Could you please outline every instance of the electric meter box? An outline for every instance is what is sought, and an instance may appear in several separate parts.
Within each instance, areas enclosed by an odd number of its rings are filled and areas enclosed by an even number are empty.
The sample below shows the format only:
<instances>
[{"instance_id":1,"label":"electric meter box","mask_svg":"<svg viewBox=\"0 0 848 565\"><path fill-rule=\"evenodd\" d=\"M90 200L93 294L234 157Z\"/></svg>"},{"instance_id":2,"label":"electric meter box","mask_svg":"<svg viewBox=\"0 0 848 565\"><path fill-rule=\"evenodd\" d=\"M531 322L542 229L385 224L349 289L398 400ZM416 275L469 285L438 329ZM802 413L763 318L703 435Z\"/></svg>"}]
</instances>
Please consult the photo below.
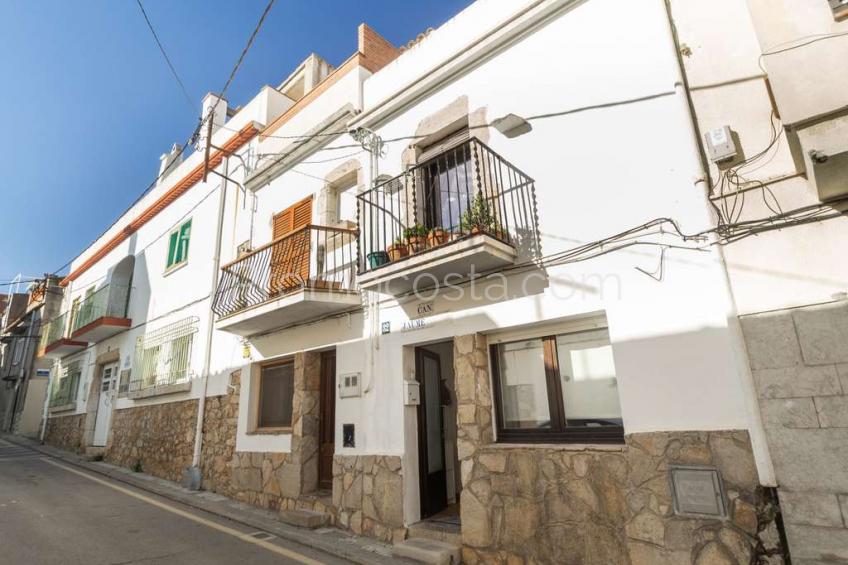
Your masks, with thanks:
<instances>
[{"instance_id":1,"label":"electric meter box","mask_svg":"<svg viewBox=\"0 0 848 565\"><path fill-rule=\"evenodd\" d=\"M717 163L731 160L737 156L737 150L736 145L733 139L731 130L728 125L708 131L705 135L705 142L709 157L713 163Z\"/></svg>"}]
</instances>

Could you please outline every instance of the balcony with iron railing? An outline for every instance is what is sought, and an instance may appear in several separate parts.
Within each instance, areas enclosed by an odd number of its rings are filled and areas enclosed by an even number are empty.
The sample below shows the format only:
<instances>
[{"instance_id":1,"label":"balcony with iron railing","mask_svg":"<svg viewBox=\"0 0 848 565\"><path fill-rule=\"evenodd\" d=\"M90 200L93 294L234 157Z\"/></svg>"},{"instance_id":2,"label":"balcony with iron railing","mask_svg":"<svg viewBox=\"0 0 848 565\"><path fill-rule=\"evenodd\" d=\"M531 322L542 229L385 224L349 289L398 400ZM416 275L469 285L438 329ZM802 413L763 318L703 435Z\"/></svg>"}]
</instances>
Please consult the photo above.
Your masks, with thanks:
<instances>
[{"instance_id":1,"label":"balcony with iron railing","mask_svg":"<svg viewBox=\"0 0 848 565\"><path fill-rule=\"evenodd\" d=\"M219 316L217 328L242 336L246 336L353 309L361 305L361 299L354 282L356 269L356 230L310 224L287 234L251 252L222 267L212 310Z\"/></svg>"},{"instance_id":2,"label":"balcony with iron railing","mask_svg":"<svg viewBox=\"0 0 848 565\"><path fill-rule=\"evenodd\" d=\"M70 312L71 316L70 339L95 343L112 336L125 330L131 326L131 320L127 318L130 287L125 285L108 284L98 289L72 308Z\"/></svg>"},{"instance_id":3,"label":"balcony with iron railing","mask_svg":"<svg viewBox=\"0 0 848 565\"><path fill-rule=\"evenodd\" d=\"M87 346L87 342L75 340L68 337L69 331L68 320L69 322L69 313L67 312L54 318L48 322L42 325L38 351L38 355L42 357L55 358L60 358L83 349Z\"/></svg>"},{"instance_id":4,"label":"balcony with iron railing","mask_svg":"<svg viewBox=\"0 0 848 565\"><path fill-rule=\"evenodd\" d=\"M360 288L396 295L440 285L451 275L453 282L472 276L501 269L516 262L519 257L531 258L538 254L538 235L534 181L475 137L409 169L400 175L379 184L358 196L359 239L358 282Z\"/></svg>"}]
</instances>

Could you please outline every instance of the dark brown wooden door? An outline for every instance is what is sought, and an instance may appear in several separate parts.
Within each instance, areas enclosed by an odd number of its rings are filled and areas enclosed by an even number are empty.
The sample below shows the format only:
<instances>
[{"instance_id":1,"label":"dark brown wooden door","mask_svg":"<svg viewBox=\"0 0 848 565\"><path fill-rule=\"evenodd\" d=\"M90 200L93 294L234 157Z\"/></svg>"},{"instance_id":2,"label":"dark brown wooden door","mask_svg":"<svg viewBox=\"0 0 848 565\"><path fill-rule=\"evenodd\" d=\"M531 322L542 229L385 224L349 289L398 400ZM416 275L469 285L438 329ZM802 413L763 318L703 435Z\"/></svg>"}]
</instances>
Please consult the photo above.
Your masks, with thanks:
<instances>
[{"instance_id":1,"label":"dark brown wooden door","mask_svg":"<svg viewBox=\"0 0 848 565\"><path fill-rule=\"evenodd\" d=\"M335 428L335 405L336 389L335 385L336 361L336 352L334 350L321 353L321 374L319 415L320 419L319 434L319 488L332 489L332 476L333 458L335 450L334 434Z\"/></svg>"},{"instance_id":2,"label":"dark brown wooden door","mask_svg":"<svg viewBox=\"0 0 848 565\"><path fill-rule=\"evenodd\" d=\"M418 440L421 516L422 520L441 511L447 506L447 475L446 475L441 372L441 364L439 354L419 348L416 352L416 379L419 383L420 401L418 408Z\"/></svg>"}]
</instances>

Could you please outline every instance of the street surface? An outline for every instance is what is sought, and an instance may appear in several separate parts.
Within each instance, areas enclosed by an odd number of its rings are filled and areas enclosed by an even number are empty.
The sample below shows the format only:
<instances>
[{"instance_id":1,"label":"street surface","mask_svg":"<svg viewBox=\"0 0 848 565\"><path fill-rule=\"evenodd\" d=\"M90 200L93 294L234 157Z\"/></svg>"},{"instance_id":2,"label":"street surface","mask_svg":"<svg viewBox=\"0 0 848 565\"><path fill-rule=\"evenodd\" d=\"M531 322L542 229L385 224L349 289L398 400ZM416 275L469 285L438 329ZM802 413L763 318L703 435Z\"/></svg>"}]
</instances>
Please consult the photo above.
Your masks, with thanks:
<instances>
[{"instance_id":1,"label":"street surface","mask_svg":"<svg viewBox=\"0 0 848 565\"><path fill-rule=\"evenodd\" d=\"M62 564L105 564L118 565L141 564L308 564L345 564L349 562L202 511L180 504L0 439L0 564L19 565Z\"/></svg>"}]
</instances>

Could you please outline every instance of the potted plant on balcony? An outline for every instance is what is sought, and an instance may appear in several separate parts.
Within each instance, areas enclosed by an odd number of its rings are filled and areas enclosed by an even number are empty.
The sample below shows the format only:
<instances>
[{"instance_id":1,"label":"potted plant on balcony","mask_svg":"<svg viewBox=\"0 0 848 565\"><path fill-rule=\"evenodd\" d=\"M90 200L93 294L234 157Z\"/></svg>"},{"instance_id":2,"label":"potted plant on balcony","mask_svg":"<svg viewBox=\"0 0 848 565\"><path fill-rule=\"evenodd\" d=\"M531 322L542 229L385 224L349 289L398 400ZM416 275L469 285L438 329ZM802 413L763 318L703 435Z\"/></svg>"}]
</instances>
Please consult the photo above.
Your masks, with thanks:
<instances>
[{"instance_id":1,"label":"potted plant on balcony","mask_svg":"<svg viewBox=\"0 0 848 565\"><path fill-rule=\"evenodd\" d=\"M436 226L429 231L427 238L427 242L429 247L435 247L443 244L449 242L449 234L444 228L440 226Z\"/></svg>"},{"instance_id":2,"label":"potted plant on balcony","mask_svg":"<svg viewBox=\"0 0 848 565\"><path fill-rule=\"evenodd\" d=\"M395 261L408 256L409 251L407 243L403 237L398 237L392 245L388 246L387 250L388 259L391 261Z\"/></svg>"},{"instance_id":3,"label":"potted plant on balcony","mask_svg":"<svg viewBox=\"0 0 848 565\"><path fill-rule=\"evenodd\" d=\"M468 233L475 235L484 232L492 233L499 228L497 220L490 210L489 206L483 197L479 191L469 207L462 216L460 223L460 230L464 233Z\"/></svg>"},{"instance_id":4,"label":"potted plant on balcony","mask_svg":"<svg viewBox=\"0 0 848 565\"><path fill-rule=\"evenodd\" d=\"M414 225L409 227L404 230L404 237L408 244L410 254L417 253L426 249L427 239L427 229L421 224L416 222Z\"/></svg>"},{"instance_id":5,"label":"potted plant on balcony","mask_svg":"<svg viewBox=\"0 0 848 565\"><path fill-rule=\"evenodd\" d=\"M368 254L367 257L369 268L373 269L385 264L389 262L389 254L385 251L375 251Z\"/></svg>"}]
</instances>

